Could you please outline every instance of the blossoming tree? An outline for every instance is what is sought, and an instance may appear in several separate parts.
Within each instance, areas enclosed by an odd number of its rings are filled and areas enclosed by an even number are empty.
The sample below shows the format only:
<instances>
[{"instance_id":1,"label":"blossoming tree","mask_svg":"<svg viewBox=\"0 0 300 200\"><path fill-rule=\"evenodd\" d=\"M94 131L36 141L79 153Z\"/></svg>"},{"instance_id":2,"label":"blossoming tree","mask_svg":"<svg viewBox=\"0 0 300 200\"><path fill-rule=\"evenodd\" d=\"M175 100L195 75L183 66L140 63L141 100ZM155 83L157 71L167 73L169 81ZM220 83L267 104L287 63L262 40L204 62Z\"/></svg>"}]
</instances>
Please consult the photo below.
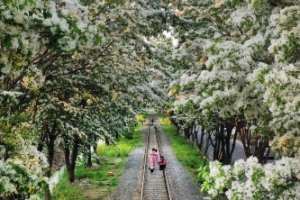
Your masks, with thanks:
<instances>
[{"instance_id":1,"label":"blossoming tree","mask_svg":"<svg viewBox=\"0 0 300 200\"><path fill-rule=\"evenodd\" d=\"M28 198L38 191L45 189L46 184L43 173L49 177L54 153L53 149L57 142L62 142L65 150L66 163L70 181L74 181L74 172L77 156L81 152L85 152L99 138L107 138L112 141L115 137L129 121L135 118L135 113L143 106L145 101L155 101L159 105L163 104L165 97L163 91L152 83L159 83L157 78L165 78L166 69L170 64L163 58L164 66L160 63L161 52L151 36L156 35L162 24L157 21L159 15L154 12L146 12L152 5L134 4L128 1L113 2L97 1L71 1L67 0L59 1L11 1L0 2L1 26L1 60L1 124L0 145L4 152L1 156L1 165L10 170L2 171L3 180L16 180L14 174L16 169L22 170L27 173L29 178L23 183L10 181L11 185L1 181L0 196L14 197L16 195L26 195L22 198ZM25 152L33 157L29 158L21 155ZM45 195L46 200L50 198L49 190ZM46 169L46 157L50 168ZM42 153L36 153L37 148ZM153 27L146 24L153 23Z\"/></svg>"},{"instance_id":2,"label":"blossoming tree","mask_svg":"<svg viewBox=\"0 0 300 200\"><path fill-rule=\"evenodd\" d=\"M269 144L269 140L275 137L271 144L272 149L277 153L278 159L282 156L290 156L291 162L298 162L298 145L299 131L296 124L298 120L298 91L299 45L299 26L297 22L299 18L299 1L283 1L279 2L267 1L232 1L204 1L200 2L192 1L181 3L177 1L173 3L178 7L178 16L192 22L189 30L179 27L177 33L180 40L179 46L184 49L173 55L180 59L184 59L185 64L178 72L177 80L172 89L177 88L176 94L178 98L174 104L175 118L184 119L186 124L195 119L201 125L213 124L211 116L216 116L215 121L219 121L215 129L219 131L222 123L225 127L233 119L238 119L239 124L235 124L238 133L246 135L246 131L251 130L251 136L242 138L246 153L251 140L259 140L263 145L255 155L262 164L265 150ZM255 163L255 168L260 169L254 176L251 159L245 164L246 168L241 172L247 174L238 181L232 177L228 166L220 167L222 174L218 179L212 174L203 187L207 189L216 185L218 190L211 190L210 194L223 193L230 199L257 199L264 198L266 193L271 199L282 198L298 198L293 191L299 191L298 186L299 179L294 177L300 172L295 169L293 176L279 183L274 183L268 186L266 190L258 182L257 177L261 176L273 181L271 173L267 173L265 167ZM273 193L273 189L278 187L278 185L282 186L282 194ZM186 108L192 108L188 113L184 112ZM280 166L285 160L279 160ZM220 182L227 184L220 187Z\"/></svg>"}]
</instances>

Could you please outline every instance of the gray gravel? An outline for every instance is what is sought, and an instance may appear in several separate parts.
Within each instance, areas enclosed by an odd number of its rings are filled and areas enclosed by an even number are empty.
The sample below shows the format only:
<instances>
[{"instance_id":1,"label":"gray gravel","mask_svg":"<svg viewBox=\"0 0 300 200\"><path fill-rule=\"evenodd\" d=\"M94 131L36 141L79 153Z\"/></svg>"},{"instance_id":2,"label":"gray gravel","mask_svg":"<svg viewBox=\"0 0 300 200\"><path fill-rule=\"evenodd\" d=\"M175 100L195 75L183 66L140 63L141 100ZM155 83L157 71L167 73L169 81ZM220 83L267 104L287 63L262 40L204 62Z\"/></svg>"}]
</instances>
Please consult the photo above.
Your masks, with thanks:
<instances>
[{"instance_id":1,"label":"gray gravel","mask_svg":"<svg viewBox=\"0 0 300 200\"><path fill-rule=\"evenodd\" d=\"M161 130L161 143L163 147L162 151L164 155L167 160L167 167L166 171L169 181L171 192L172 200L202 200L203 198L200 193L199 185L193 182L191 175L186 171L182 165L178 160L174 154L172 150L170 141ZM145 143L143 147L134 149L132 153L129 156L127 165L115 192L108 198L105 200L140 200L140 188L142 176L142 166L144 154ZM141 133L146 138L147 130L147 126L144 126ZM144 140L146 143L146 139Z\"/></svg>"}]
</instances>

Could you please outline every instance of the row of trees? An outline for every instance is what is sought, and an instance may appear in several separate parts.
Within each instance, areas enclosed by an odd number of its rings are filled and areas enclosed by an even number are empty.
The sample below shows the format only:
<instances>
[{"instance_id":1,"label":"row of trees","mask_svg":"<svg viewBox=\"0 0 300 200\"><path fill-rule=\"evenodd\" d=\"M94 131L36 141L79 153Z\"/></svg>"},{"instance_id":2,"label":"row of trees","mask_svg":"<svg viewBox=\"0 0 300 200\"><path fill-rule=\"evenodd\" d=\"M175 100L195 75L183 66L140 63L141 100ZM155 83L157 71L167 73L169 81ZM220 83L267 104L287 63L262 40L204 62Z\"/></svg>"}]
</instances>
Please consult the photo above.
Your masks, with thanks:
<instances>
[{"instance_id":1,"label":"row of trees","mask_svg":"<svg viewBox=\"0 0 300 200\"><path fill-rule=\"evenodd\" d=\"M135 114L148 103L155 102L156 105L162 105L167 99L164 90L168 85L162 80L168 80L172 77L168 73L171 63L168 50L171 42L166 41L161 33L166 28L162 18L161 5L157 2L147 2L82 0L55 0L51 1L35 0L6 0L0 2L0 99L1 103L0 112L0 199L31 198L38 198L34 194L45 191L44 199L51 199L51 195L47 185L47 180L51 175L55 146L59 145L64 150L66 167L68 172L69 181L73 183L77 156L83 152L88 159L87 163L91 166L91 146L95 146L98 139L103 139L112 145L128 123L135 120Z\"/></svg>"},{"instance_id":2,"label":"row of trees","mask_svg":"<svg viewBox=\"0 0 300 200\"><path fill-rule=\"evenodd\" d=\"M245 147L249 146L252 140L259 140L264 147L259 151L263 152L271 139L273 150L280 156L295 156L299 149L298 137L299 133L298 125L299 107L298 89L299 85L299 26L297 22L299 18L299 1L282 1L278 2L264 1L189 1L177 9L181 9L180 16L189 22L189 29L182 26L177 28L174 32L179 39L179 48L174 50L174 56L181 67L176 71L178 79L173 81L169 95L173 97L174 104L169 104L166 109L173 117L175 123L184 128L190 128L195 124L201 125L204 129L221 135L225 127L230 134L232 127L236 127L237 133L241 135L242 141ZM228 138L219 138L226 143ZM249 152L245 149L246 156L250 156ZM229 155L228 151L223 151L224 155ZM225 163L230 164L230 156Z\"/></svg>"},{"instance_id":3,"label":"row of trees","mask_svg":"<svg viewBox=\"0 0 300 200\"><path fill-rule=\"evenodd\" d=\"M55 145L59 144L63 147L70 181L74 181L74 173L77 155L81 152L85 152L91 166L91 156L90 147L95 145L95 141L100 138L112 143L129 121L134 120L136 112L150 102L157 106L163 105L168 99L165 92L168 88L171 99L165 106L166 112L172 116L174 124L183 129L187 137L194 134L195 126L200 126L216 138L215 158L223 155L225 164L231 164L231 155L234 148L230 142L230 134L224 136L223 131L225 127L228 133L235 128L235 139L239 133L245 148L246 155L250 156L248 148L251 140L259 140L261 144L255 153L260 163L264 162L262 156L270 140L273 139L273 150L280 156L296 156L299 151L299 136L298 123L300 101L298 95L299 81L299 8L300 2L295 0L269 1L193 0L189 1L173 0L134 1L128 0L53 0L49 1L37 0L5 0L0 2L0 102L0 135L1 161L0 196L10 199L22 195L33 198L33 194L44 189L47 184L45 176L50 177ZM177 47L163 37L163 31L167 31L179 41ZM51 199L49 189L45 194L45 199ZM200 148L205 145L200 143Z\"/></svg>"},{"instance_id":4,"label":"row of trees","mask_svg":"<svg viewBox=\"0 0 300 200\"><path fill-rule=\"evenodd\" d=\"M235 144L229 140L240 138L244 146L246 156L251 157L249 146L253 140L260 144L254 154L258 159L259 163L265 163L264 155L266 148L270 145L278 158L286 156L299 159L300 145L299 125L300 103L299 99L300 35L299 13L300 5L299 0L268 1L250 0L208 0L198 1L174 1L178 11L178 15L187 26L175 27L174 34L179 40L179 48L173 50L173 56L180 67L176 69L177 80L173 80L169 95L173 97L173 102L165 107L166 113L172 116L174 124L184 131L185 136L192 137L196 126L201 126L213 140L208 140L215 148L214 159L219 159L221 155L225 156L223 160L224 164L231 164L231 156ZM215 196L229 190L227 197L231 199L255 199L266 198L261 194L270 192L271 197L278 184L275 179L269 178L270 172L259 168L250 161L243 164L244 168L240 170L241 178L237 179L237 173L232 173L237 167L229 171L228 167L211 166L212 170L218 170L207 179L206 189L210 189L210 194ZM282 183L283 188L287 189L286 192L273 195L274 199L298 199L291 191L299 191L299 176L295 177L300 172L293 169ZM256 177L261 176L261 173L267 173L262 177L274 182L270 185L273 189L259 190L260 184L256 184ZM205 148L210 144L199 143L199 148ZM246 195L248 191L253 192L256 196ZM280 178L280 170L275 170ZM228 134L223 133L225 127ZM251 188L246 185L251 182ZM232 135L232 129L236 130Z\"/></svg>"}]
</instances>

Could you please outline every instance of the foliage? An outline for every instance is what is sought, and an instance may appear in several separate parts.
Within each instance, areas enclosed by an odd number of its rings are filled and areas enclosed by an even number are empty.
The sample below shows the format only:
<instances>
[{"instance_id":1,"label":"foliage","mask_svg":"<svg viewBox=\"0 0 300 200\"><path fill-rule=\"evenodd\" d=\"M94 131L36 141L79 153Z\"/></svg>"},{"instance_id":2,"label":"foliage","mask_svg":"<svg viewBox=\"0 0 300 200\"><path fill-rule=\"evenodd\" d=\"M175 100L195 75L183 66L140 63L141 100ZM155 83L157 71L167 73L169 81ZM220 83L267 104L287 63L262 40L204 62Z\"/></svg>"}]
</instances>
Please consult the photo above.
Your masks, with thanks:
<instances>
[{"instance_id":1,"label":"foliage","mask_svg":"<svg viewBox=\"0 0 300 200\"><path fill-rule=\"evenodd\" d=\"M246 160L248 161L239 160L235 162L233 166L225 165L224 166L220 163L216 161L210 163L209 168L210 172L209 174L205 173L199 174L205 180L201 187L201 191L205 192L214 197L221 196L225 194L228 199L254 199L258 200L263 199L299 199L299 180L300 176L299 165L299 160L285 157L272 163L264 165L259 164L257 158L251 157Z\"/></svg>"},{"instance_id":2,"label":"foliage","mask_svg":"<svg viewBox=\"0 0 300 200\"><path fill-rule=\"evenodd\" d=\"M198 173L199 171L198 177L198 181L202 184L206 179L209 175L209 168L207 164L206 166L202 166L198 168ZM201 189L201 191L202 193L204 189L205 191L205 185L203 185Z\"/></svg>"},{"instance_id":3,"label":"foliage","mask_svg":"<svg viewBox=\"0 0 300 200\"><path fill-rule=\"evenodd\" d=\"M173 1L172 5L176 8L176 17L185 22L174 27L173 37L178 38L178 48L174 48L173 54L176 63L180 63L174 69L174 78L169 87L171 98L173 105L168 104L166 108L168 113L172 115L173 121L178 123L181 128L188 127L194 122L207 130L219 130L221 126L235 119L240 123L235 125L238 132L242 125L251 130L252 139L268 141L273 138L272 150L276 152L278 157L287 156L299 158L299 130L298 126L299 118L299 49L299 1L289 0L277 2L267 1L208 0L206 1ZM248 192L253 192L253 199L264 198L267 194L272 196L273 190L254 192L250 188ZM251 199L247 197L234 196L239 194L239 185L232 184L233 196L229 195L233 199ZM219 187L211 193L215 195L225 193L226 189ZM222 173L219 178L227 179L227 173ZM210 183L203 187L215 187ZM283 199L290 199L286 195Z\"/></svg>"},{"instance_id":4,"label":"foliage","mask_svg":"<svg viewBox=\"0 0 300 200\"><path fill-rule=\"evenodd\" d=\"M299 100L298 94L299 86L299 17L300 4L298 0L283 0L279 2L254 0L248 1L225 0L185 1L151 1L79 0L22 1L6 0L0 2L0 118L1 122L0 137L1 148L5 148L5 153L0 156L7 166L16 162L10 160L21 158L23 164L29 161L20 156L17 142L40 149L50 164L51 160L45 138L51 139L52 147L63 140L68 148L80 146L82 153L99 139L104 139L113 143L118 134L132 121L136 121L135 114L148 104L160 108L170 99L166 108L168 113L173 113L172 118L184 127L196 123L208 129L216 129L234 119L242 123L251 125L254 134L271 138L276 137L273 143L275 151L280 155L295 155L299 143L289 144L283 148L294 148L281 150L280 139L284 140L285 136L298 138ZM36 167L44 171L45 164L31 161L25 168ZM168 89L170 98L166 97Z\"/></svg>"},{"instance_id":5,"label":"foliage","mask_svg":"<svg viewBox=\"0 0 300 200\"><path fill-rule=\"evenodd\" d=\"M170 86L170 95L176 96L173 106L174 120L183 121L183 126L188 126L191 122L195 122L206 128L219 128L220 124L235 118L252 125L253 134L271 137L285 134L292 130L295 126L290 116L297 116L297 97L294 89L298 88L297 71L299 60L295 50L299 49L296 40L298 36L295 32L300 26L294 23L299 18L296 14L300 2L294 1L288 2L281 2L283 6L264 1L204 1L199 3L193 2L177 5L179 9L176 14L180 19L189 19L191 27L188 31L184 25L175 27L174 35L180 37L184 34L184 39L178 41L181 48L174 49L174 57L183 64L181 68L177 68L175 79ZM272 130L267 132L261 131L267 129ZM292 115L291 110L296 110ZM177 88L175 94L173 88ZM198 6L193 7L194 3Z\"/></svg>"},{"instance_id":6,"label":"foliage","mask_svg":"<svg viewBox=\"0 0 300 200\"><path fill-rule=\"evenodd\" d=\"M10 144L11 146L0 145L1 154L0 155L1 157L5 157L5 154L8 153L10 158L0 160L0 172L1 176L0 187L0 196L9 196L13 194L32 194L32 195L41 190L45 190L47 187L47 179L43 177L43 173L42 169L45 169L48 165L47 161L44 155L36 149L36 147L30 144L29 139L29 132L27 136L21 137L23 131L28 131L26 124L22 124L22 126L18 127L14 126L15 135L11 135L6 133L2 133L3 141Z\"/></svg>"},{"instance_id":7,"label":"foliage","mask_svg":"<svg viewBox=\"0 0 300 200\"><path fill-rule=\"evenodd\" d=\"M170 43L161 37L162 25L155 12L143 12L147 10L160 9L157 5L147 5L142 2L134 4L129 1L103 1L95 0L79 1L59 0L41 1L24 0L26 1L0 1L0 8L0 100L1 104L0 113L1 124L0 137L1 148L6 148L5 153L0 156L8 166L12 164L8 161L20 157L23 163L29 163L26 167L39 167L38 171L47 171L44 165L19 156L18 142L37 147L52 165L51 149L55 145L64 144L67 149L77 148L84 153L98 139L105 139L113 144L116 137L128 123L135 120L135 114L139 111L149 102L157 102L158 106L163 104L167 98L162 89L155 85L162 85L161 80L170 80L170 74L166 75L166 69L171 67L171 63L167 59L170 55L164 52L170 47ZM24 124L27 126L27 130L15 131ZM17 193L20 191L4 191L8 194ZM21 116L26 116L21 122L16 119ZM152 35L159 36L155 40ZM73 161L78 156L74 154Z\"/></svg>"},{"instance_id":8,"label":"foliage","mask_svg":"<svg viewBox=\"0 0 300 200\"><path fill-rule=\"evenodd\" d=\"M38 191L43 190L47 187L47 183L45 178L39 173L34 172L27 169L26 165L18 163L16 160L14 164L10 161L6 162L0 161L0 172L1 176L0 181L0 195L3 196L8 196L15 193L22 194L34 194Z\"/></svg>"}]
</instances>

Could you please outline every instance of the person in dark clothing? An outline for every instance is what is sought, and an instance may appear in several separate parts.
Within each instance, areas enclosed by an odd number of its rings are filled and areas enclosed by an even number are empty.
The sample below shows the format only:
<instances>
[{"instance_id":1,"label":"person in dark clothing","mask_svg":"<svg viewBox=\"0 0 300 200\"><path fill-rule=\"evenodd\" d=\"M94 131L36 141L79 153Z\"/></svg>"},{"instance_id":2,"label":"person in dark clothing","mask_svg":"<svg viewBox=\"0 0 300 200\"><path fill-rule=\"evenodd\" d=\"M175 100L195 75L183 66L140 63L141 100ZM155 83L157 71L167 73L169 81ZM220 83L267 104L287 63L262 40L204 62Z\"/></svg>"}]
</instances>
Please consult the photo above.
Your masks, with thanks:
<instances>
[{"instance_id":1,"label":"person in dark clothing","mask_svg":"<svg viewBox=\"0 0 300 200\"><path fill-rule=\"evenodd\" d=\"M154 121L154 117L152 117L151 122L153 125Z\"/></svg>"},{"instance_id":2,"label":"person in dark clothing","mask_svg":"<svg viewBox=\"0 0 300 200\"><path fill-rule=\"evenodd\" d=\"M167 163L164 157L165 156L161 156L161 158L159 162L158 161L159 165L159 169L161 170L164 170L166 167Z\"/></svg>"}]
</instances>

